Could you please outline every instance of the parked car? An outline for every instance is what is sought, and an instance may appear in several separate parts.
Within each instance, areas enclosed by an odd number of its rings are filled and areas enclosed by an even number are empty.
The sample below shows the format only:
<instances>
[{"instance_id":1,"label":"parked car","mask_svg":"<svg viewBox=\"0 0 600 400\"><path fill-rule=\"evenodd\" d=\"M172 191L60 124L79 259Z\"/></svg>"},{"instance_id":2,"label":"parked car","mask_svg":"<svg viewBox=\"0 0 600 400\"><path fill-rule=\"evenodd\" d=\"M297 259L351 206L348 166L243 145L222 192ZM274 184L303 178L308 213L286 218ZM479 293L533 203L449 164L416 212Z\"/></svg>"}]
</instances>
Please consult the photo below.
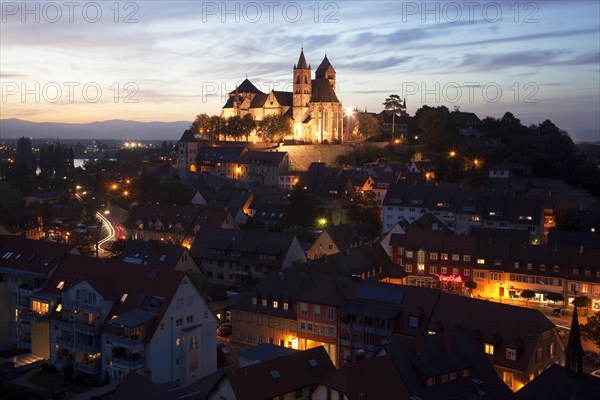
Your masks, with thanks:
<instances>
[{"instance_id":1,"label":"parked car","mask_svg":"<svg viewBox=\"0 0 600 400\"><path fill-rule=\"evenodd\" d=\"M585 350L584 352L585 358L595 364L600 364L600 353L590 350Z\"/></svg>"},{"instance_id":2,"label":"parked car","mask_svg":"<svg viewBox=\"0 0 600 400\"><path fill-rule=\"evenodd\" d=\"M232 334L232 328L230 324L221 324L217 329L217 335L220 336L224 337L229 336Z\"/></svg>"},{"instance_id":3,"label":"parked car","mask_svg":"<svg viewBox=\"0 0 600 400\"><path fill-rule=\"evenodd\" d=\"M600 378L600 370L596 370L591 373L592 376Z\"/></svg>"}]
</instances>

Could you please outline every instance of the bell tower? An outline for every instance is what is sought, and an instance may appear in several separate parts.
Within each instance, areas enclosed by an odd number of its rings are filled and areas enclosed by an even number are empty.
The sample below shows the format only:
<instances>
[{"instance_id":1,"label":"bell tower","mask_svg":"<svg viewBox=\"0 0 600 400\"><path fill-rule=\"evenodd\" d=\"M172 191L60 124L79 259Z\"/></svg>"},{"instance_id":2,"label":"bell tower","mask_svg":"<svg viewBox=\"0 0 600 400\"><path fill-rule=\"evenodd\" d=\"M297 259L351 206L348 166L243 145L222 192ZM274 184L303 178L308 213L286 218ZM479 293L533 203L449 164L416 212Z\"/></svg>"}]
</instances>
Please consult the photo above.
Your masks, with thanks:
<instances>
[{"instance_id":1,"label":"bell tower","mask_svg":"<svg viewBox=\"0 0 600 400\"><path fill-rule=\"evenodd\" d=\"M302 130L302 123L309 110L309 103L311 99L311 90L312 86L311 79L311 67L307 64L302 47L298 63L294 65L293 76L293 109L294 131L294 139L303 139Z\"/></svg>"}]
</instances>

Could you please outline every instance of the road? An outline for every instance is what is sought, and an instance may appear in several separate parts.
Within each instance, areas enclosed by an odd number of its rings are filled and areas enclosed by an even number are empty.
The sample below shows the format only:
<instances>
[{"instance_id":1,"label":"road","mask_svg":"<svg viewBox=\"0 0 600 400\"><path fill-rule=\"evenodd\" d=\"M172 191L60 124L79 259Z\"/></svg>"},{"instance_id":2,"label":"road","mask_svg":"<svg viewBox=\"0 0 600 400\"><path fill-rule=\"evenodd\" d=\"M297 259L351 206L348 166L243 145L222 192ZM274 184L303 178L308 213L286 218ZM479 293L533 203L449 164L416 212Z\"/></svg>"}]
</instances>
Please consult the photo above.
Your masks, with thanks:
<instances>
[{"instance_id":1,"label":"road","mask_svg":"<svg viewBox=\"0 0 600 400\"><path fill-rule=\"evenodd\" d=\"M103 237L98 243L99 256L107 257L109 254L106 249L110 244L112 242L120 238L125 238L125 232L123 226L114 218L109 215L111 214L105 214L97 211L96 215L97 219L102 222L103 232L107 231L107 236Z\"/></svg>"}]
</instances>

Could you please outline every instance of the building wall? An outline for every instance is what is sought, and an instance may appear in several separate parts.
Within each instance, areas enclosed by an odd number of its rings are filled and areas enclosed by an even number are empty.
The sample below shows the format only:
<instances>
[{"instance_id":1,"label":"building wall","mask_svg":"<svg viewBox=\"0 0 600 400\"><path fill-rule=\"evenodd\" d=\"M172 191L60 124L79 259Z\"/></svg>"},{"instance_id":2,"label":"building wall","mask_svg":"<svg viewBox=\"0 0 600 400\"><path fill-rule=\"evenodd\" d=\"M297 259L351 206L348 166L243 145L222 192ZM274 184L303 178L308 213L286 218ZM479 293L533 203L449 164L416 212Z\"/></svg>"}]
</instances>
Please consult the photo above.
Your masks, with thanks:
<instances>
[{"instance_id":1,"label":"building wall","mask_svg":"<svg viewBox=\"0 0 600 400\"><path fill-rule=\"evenodd\" d=\"M305 349L310 349L315 347L324 346L334 365L338 366L340 363L338 352L338 308L325 305L302 302L299 302L297 306L298 335L301 345Z\"/></svg>"},{"instance_id":2,"label":"building wall","mask_svg":"<svg viewBox=\"0 0 600 400\"><path fill-rule=\"evenodd\" d=\"M237 310L232 310L232 333L231 340L235 342L251 345L263 343L269 343L277 345L296 349L305 350L300 344L298 337L297 321L296 320L279 317L261 313Z\"/></svg>"},{"instance_id":3,"label":"building wall","mask_svg":"<svg viewBox=\"0 0 600 400\"><path fill-rule=\"evenodd\" d=\"M317 238L310 247L307 252L307 259L311 260L316 259L322 256L327 255L335 254L340 252L340 250L333 241L327 231L323 231Z\"/></svg>"},{"instance_id":4,"label":"building wall","mask_svg":"<svg viewBox=\"0 0 600 400\"><path fill-rule=\"evenodd\" d=\"M216 371L216 318L206 303L202 298L188 278L186 277L168 306L163 318L154 334L152 341L147 345L146 360L146 370L151 372L151 380L158 384L172 381L184 384L189 384L185 366L186 357L191 357L189 347L184 345L184 334L181 330L201 324L202 336L200 350L196 354L200 367L200 374L209 374ZM177 299L184 299L182 308L177 308ZM177 319L182 319L182 324L178 326ZM193 321L187 322L189 316L193 316ZM194 378L198 379L204 375Z\"/></svg>"}]
</instances>

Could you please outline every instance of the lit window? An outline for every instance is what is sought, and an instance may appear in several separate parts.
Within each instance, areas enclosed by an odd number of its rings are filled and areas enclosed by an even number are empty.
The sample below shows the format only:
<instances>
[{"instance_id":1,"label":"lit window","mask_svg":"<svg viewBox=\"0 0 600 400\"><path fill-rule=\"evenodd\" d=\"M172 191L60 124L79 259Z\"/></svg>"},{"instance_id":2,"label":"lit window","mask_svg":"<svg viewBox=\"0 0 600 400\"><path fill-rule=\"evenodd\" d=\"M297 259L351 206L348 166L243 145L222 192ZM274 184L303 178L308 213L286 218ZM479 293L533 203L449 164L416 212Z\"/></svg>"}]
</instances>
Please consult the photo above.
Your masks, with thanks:
<instances>
[{"instance_id":1,"label":"lit window","mask_svg":"<svg viewBox=\"0 0 600 400\"><path fill-rule=\"evenodd\" d=\"M470 262L471 260L471 256L469 255L465 255L464 254L463 259L466 262Z\"/></svg>"},{"instance_id":2,"label":"lit window","mask_svg":"<svg viewBox=\"0 0 600 400\"><path fill-rule=\"evenodd\" d=\"M405 253L405 257L408 258L413 258L413 251L406 251Z\"/></svg>"},{"instance_id":3,"label":"lit window","mask_svg":"<svg viewBox=\"0 0 600 400\"><path fill-rule=\"evenodd\" d=\"M175 342L176 346L180 346L181 342L181 339L179 338L177 338Z\"/></svg>"},{"instance_id":4,"label":"lit window","mask_svg":"<svg viewBox=\"0 0 600 400\"><path fill-rule=\"evenodd\" d=\"M62 290L64 287L65 283L64 281L60 281L57 286L57 289Z\"/></svg>"},{"instance_id":5,"label":"lit window","mask_svg":"<svg viewBox=\"0 0 600 400\"><path fill-rule=\"evenodd\" d=\"M457 254L453 254L452 257L452 261L458 261L460 260L460 256Z\"/></svg>"},{"instance_id":6,"label":"lit window","mask_svg":"<svg viewBox=\"0 0 600 400\"><path fill-rule=\"evenodd\" d=\"M276 308L274 309L278 308L278 302L279 301L275 300L273 302L273 308Z\"/></svg>"},{"instance_id":7,"label":"lit window","mask_svg":"<svg viewBox=\"0 0 600 400\"><path fill-rule=\"evenodd\" d=\"M479 258L478 260L477 258L477 264L485 264L485 259L483 259Z\"/></svg>"},{"instance_id":8,"label":"lit window","mask_svg":"<svg viewBox=\"0 0 600 400\"><path fill-rule=\"evenodd\" d=\"M56 307L56 312L61 312L62 308L62 304L58 304L57 309Z\"/></svg>"},{"instance_id":9,"label":"lit window","mask_svg":"<svg viewBox=\"0 0 600 400\"><path fill-rule=\"evenodd\" d=\"M494 345L489 343L485 343L485 353L489 355L493 355L494 353Z\"/></svg>"},{"instance_id":10,"label":"lit window","mask_svg":"<svg viewBox=\"0 0 600 400\"><path fill-rule=\"evenodd\" d=\"M125 302L128 296L128 294L126 293L124 294L123 295L120 300L121 302Z\"/></svg>"},{"instance_id":11,"label":"lit window","mask_svg":"<svg viewBox=\"0 0 600 400\"><path fill-rule=\"evenodd\" d=\"M438 258L438 254L436 253L430 253L430 260L437 260Z\"/></svg>"}]
</instances>

